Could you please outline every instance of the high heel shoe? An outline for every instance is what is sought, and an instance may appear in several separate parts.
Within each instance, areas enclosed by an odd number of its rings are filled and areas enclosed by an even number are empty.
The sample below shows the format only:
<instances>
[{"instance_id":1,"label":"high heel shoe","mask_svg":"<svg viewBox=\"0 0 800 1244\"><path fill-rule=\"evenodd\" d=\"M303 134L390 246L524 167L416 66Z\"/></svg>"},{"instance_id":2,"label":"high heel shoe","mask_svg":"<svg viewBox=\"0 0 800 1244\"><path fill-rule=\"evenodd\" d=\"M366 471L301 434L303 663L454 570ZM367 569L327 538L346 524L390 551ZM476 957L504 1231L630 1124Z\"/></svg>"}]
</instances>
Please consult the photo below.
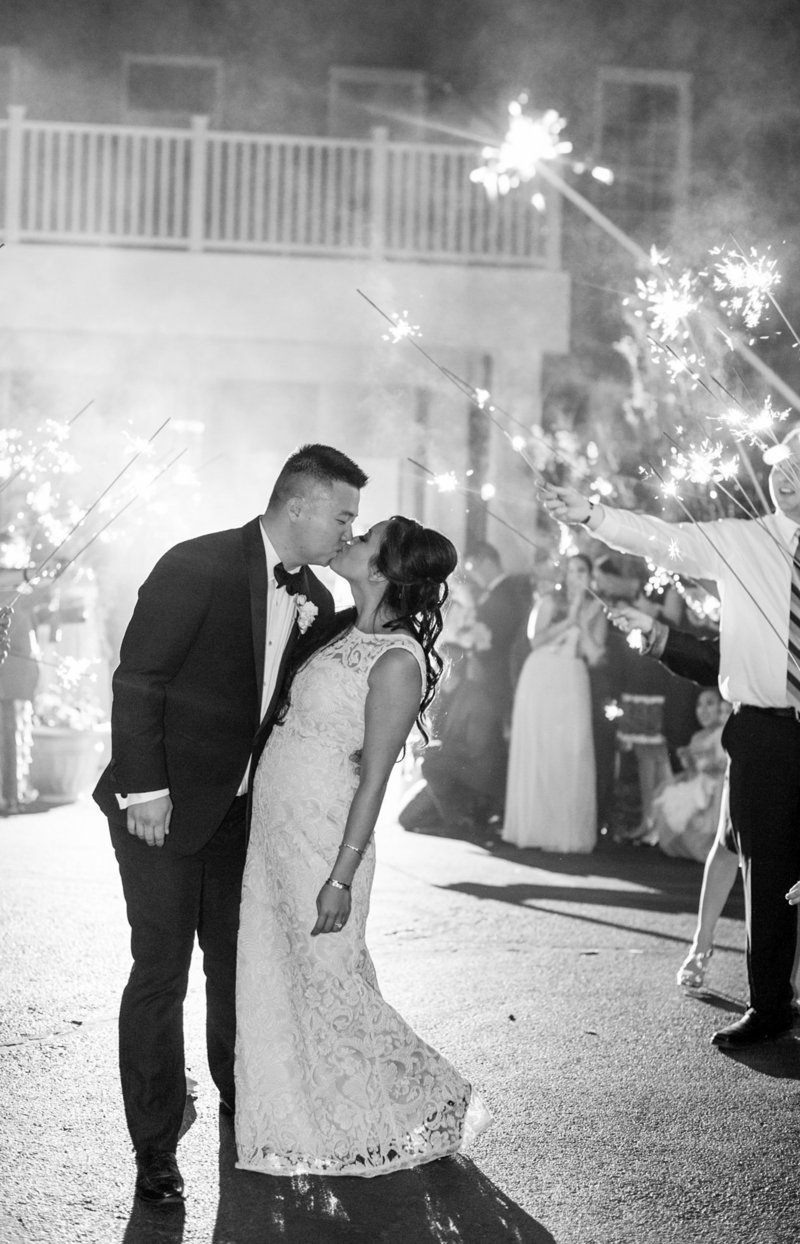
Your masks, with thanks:
<instances>
[{"instance_id":1,"label":"high heel shoe","mask_svg":"<svg viewBox=\"0 0 800 1244\"><path fill-rule=\"evenodd\" d=\"M704 983L709 961L713 953L713 947L703 953L692 948L677 973L677 982L680 987L689 990L701 989Z\"/></svg>"}]
</instances>

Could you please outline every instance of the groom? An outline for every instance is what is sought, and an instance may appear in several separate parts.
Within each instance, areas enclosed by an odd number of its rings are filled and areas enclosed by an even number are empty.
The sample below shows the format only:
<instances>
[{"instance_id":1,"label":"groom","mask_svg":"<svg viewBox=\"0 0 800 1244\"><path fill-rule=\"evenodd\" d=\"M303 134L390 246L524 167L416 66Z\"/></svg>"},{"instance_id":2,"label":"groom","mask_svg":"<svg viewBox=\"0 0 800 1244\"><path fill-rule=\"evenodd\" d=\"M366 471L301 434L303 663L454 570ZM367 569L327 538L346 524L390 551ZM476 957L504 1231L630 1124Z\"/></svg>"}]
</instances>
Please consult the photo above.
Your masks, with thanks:
<instances>
[{"instance_id":1,"label":"groom","mask_svg":"<svg viewBox=\"0 0 800 1244\"><path fill-rule=\"evenodd\" d=\"M143 585L121 647L120 663L113 680L112 758L93 795L107 816L131 925L132 972L122 998L119 1025L120 1072L126 1116L137 1159L137 1197L158 1204L182 1199L183 1185L175 1154L185 1103L183 1007L195 934L202 949L206 983L208 1060L223 1110L231 1112L234 1104L235 962L241 882L246 850L246 812L253 740L275 713L290 656L298 660L334 615L332 596L307 566L328 564L351 535L366 474L339 450L323 445L305 445L288 459L276 481L265 514L240 528L204 535L175 546L160 559Z\"/></svg>"}]
</instances>

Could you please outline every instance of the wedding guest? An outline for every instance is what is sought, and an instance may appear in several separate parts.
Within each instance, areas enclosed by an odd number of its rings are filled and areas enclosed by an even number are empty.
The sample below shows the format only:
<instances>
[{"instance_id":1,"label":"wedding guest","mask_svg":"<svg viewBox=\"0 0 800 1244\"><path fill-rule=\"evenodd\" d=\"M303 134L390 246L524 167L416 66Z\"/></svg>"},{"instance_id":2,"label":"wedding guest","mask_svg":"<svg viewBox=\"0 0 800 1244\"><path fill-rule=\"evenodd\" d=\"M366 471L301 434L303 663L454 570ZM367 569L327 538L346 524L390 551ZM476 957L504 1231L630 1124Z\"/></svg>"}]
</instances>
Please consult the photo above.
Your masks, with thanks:
<instances>
[{"instance_id":1,"label":"wedding guest","mask_svg":"<svg viewBox=\"0 0 800 1244\"><path fill-rule=\"evenodd\" d=\"M408 831L450 827L467 833L485 832L490 818L501 812L505 774L506 750L494 704L486 689L484 675L473 654L450 656L449 674L443 680L437 697L436 734L424 751L421 768L421 779L407 792L398 811L398 822ZM442 645L442 656L449 656Z\"/></svg>"},{"instance_id":2,"label":"wedding guest","mask_svg":"<svg viewBox=\"0 0 800 1244\"><path fill-rule=\"evenodd\" d=\"M616 732L614 722L608 716L608 707L614 701L618 701L622 690L622 677L621 651L625 646L625 640L613 628L608 631L603 656L594 664L588 665L590 688L592 728L595 762L597 820L598 832L606 832L611 828L614 808L616 768ZM610 558L601 558L592 566L596 592L608 602L618 598L619 571ZM612 596L607 593L610 583L616 588Z\"/></svg>"},{"instance_id":3,"label":"wedding guest","mask_svg":"<svg viewBox=\"0 0 800 1244\"><path fill-rule=\"evenodd\" d=\"M460 657L473 650L476 645L476 604L473 586L463 573L456 573L453 577L447 611L444 617L441 646L447 653L448 659L453 667Z\"/></svg>"},{"instance_id":4,"label":"wedding guest","mask_svg":"<svg viewBox=\"0 0 800 1244\"><path fill-rule=\"evenodd\" d=\"M328 565L351 535L366 474L339 450L323 445L306 445L289 457L276 481L264 515L241 528L204 535L175 546L160 559L143 585L122 643L119 667L113 677L112 758L94 793L107 818L126 900L134 964L121 1004L119 1056L124 1106L137 1161L136 1195L145 1202L166 1203L182 1200L183 1184L175 1149L186 1103L182 1009L195 937L201 945L206 982L208 1060L224 1112L234 1109L235 962L241 880L246 850L246 811L251 751L259 722L271 722L290 656L298 658L333 616L333 599L307 565Z\"/></svg>"},{"instance_id":5,"label":"wedding guest","mask_svg":"<svg viewBox=\"0 0 800 1244\"><path fill-rule=\"evenodd\" d=\"M381 1176L454 1154L488 1124L488 1116L457 1069L413 1031L381 995L365 939L376 852L373 833L391 770L415 721L425 735L422 715L434 696L442 665L436 651L449 577L456 565L456 551L444 535L397 515L378 524L335 556L330 566L349 583L356 606L342 618L335 637L299 668L290 689L287 711L266 742L255 776L252 828L243 885L237 976L236 1137L239 1168L271 1175Z\"/></svg>"},{"instance_id":6,"label":"wedding guest","mask_svg":"<svg viewBox=\"0 0 800 1244\"><path fill-rule=\"evenodd\" d=\"M533 847L556 852L590 852L595 846L597 830L595 779L588 666L601 660L605 649L606 621L601 604L590 595L591 560L581 553L568 558L561 590L543 597L536 614L530 654L520 676L514 700L502 840L520 847Z\"/></svg>"},{"instance_id":7,"label":"wedding guest","mask_svg":"<svg viewBox=\"0 0 800 1244\"><path fill-rule=\"evenodd\" d=\"M30 784L33 740L33 700L39 680L39 650L36 638L36 608L32 594L16 596L19 590L28 591L21 568L0 566L0 605L7 606L14 600L14 607L8 611L7 657L0 665L0 815L7 816L19 814L34 807L37 793Z\"/></svg>"},{"instance_id":8,"label":"wedding guest","mask_svg":"<svg viewBox=\"0 0 800 1244\"><path fill-rule=\"evenodd\" d=\"M722 708L723 703L716 688L705 688L698 693L696 704L697 720L700 726L680 754L683 771L669 779L656 793L652 808L653 836L659 848L668 855L705 861L715 837L719 819L727 760L721 741L723 727L728 715Z\"/></svg>"},{"instance_id":9,"label":"wedding guest","mask_svg":"<svg viewBox=\"0 0 800 1244\"><path fill-rule=\"evenodd\" d=\"M800 428L796 427L764 457L770 467L769 488L775 511L763 518L674 523L590 503L574 488L544 488L545 506L556 521L584 525L607 543L667 565L678 559L684 574L718 581L722 603L720 626L721 653L719 686L724 697L737 707L725 726L723 741L730 760L730 815L738 849L743 861L750 1007L742 1018L714 1032L713 1044L737 1048L778 1037L793 1024L791 978L797 938L797 920L784 899L800 872L800 766L796 764L800 735L800 631L795 622L800 601Z\"/></svg>"},{"instance_id":10,"label":"wedding guest","mask_svg":"<svg viewBox=\"0 0 800 1244\"><path fill-rule=\"evenodd\" d=\"M737 876L740 863L729 815L727 780L723 786L721 806L715 839L705 862L696 928L689 951L677 972L677 984L689 992L703 988L713 951L715 930ZM659 660L675 675L705 686L717 686L720 658L718 638L678 631L629 606L618 606L609 615L615 627L627 634L634 628L641 632L641 653ZM792 988L797 998L800 963L796 954Z\"/></svg>"},{"instance_id":11,"label":"wedding guest","mask_svg":"<svg viewBox=\"0 0 800 1244\"><path fill-rule=\"evenodd\" d=\"M506 729L510 722L513 699L512 664L513 644L520 628L525 626L530 611L532 588L530 575L505 573L499 551L486 541L474 544L467 552L466 568L477 590L476 621L486 632L486 641L475 646L484 684Z\"/></svg>"}]
</instances>

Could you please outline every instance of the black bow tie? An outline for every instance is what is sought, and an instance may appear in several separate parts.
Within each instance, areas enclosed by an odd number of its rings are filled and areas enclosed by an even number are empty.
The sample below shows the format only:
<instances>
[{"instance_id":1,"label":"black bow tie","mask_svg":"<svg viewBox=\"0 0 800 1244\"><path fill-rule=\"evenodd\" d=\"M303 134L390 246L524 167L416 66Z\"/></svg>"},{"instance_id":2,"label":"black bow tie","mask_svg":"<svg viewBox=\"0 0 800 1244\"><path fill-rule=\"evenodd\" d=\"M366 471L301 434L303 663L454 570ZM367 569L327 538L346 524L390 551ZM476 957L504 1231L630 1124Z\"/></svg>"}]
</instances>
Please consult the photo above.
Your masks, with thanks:
<instances>
[{"instance_id":1,"label":"black bow tie","mask_svg":"<svg viewBox=\"0 0 800 1244\"><path fill-rule=\"evenodd\" d=\"M275 565L274 572L274 577L276 582L279 587L284 587L286 591L289 595L294 595L301 591L303 584L303 578L302 569L292 572L288 572L281 561Z\"/></svg>"}]
</instances>

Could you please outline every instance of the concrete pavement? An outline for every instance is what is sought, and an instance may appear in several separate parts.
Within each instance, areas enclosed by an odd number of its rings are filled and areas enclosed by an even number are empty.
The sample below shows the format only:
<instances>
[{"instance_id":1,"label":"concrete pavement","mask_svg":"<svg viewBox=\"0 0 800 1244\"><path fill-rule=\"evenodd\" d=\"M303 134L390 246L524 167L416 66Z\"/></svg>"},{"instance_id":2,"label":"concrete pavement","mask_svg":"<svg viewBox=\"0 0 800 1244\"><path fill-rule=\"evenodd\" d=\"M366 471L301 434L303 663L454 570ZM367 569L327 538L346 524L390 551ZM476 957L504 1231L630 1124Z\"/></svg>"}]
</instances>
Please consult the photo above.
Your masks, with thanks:
<instances>
[{"instance_id":1,"label":"concrete pavement","mask_svg":"<svg viewBox=\"0 0 800 1244\"><path fill-rule=\"evenodd\" d=\"M542 1244L792 1244L799 1240L800 1033L733 1057L709 1046L710 1031L743 1010L746 998L741 894L737 889L719 927L708 995L684 998L673 979L692 931L702 869L692 862L666 859L654 850L602 843L590 857L566 857L401 832L388 813L378 831L379 868L373 900L370 943L384 993L413 1024L471 1078L494 1115L495 1123L465 1157L374 1180L282 1180L233 1170L232 1126L219 1117L204 1058L202 977L194 972L187 1002L187 1062L199 1089L179 1155L187 1186L186 1210L148 1211L133 1203L133 1166L116 1079L116 1009L128 967L127 928L115 864L102 818L89 803L0 821L1 1022L0 1241L4 1244L260 1244L275 1240L295 1244L525 1241Z\"/></svg>"}]
</instances>

